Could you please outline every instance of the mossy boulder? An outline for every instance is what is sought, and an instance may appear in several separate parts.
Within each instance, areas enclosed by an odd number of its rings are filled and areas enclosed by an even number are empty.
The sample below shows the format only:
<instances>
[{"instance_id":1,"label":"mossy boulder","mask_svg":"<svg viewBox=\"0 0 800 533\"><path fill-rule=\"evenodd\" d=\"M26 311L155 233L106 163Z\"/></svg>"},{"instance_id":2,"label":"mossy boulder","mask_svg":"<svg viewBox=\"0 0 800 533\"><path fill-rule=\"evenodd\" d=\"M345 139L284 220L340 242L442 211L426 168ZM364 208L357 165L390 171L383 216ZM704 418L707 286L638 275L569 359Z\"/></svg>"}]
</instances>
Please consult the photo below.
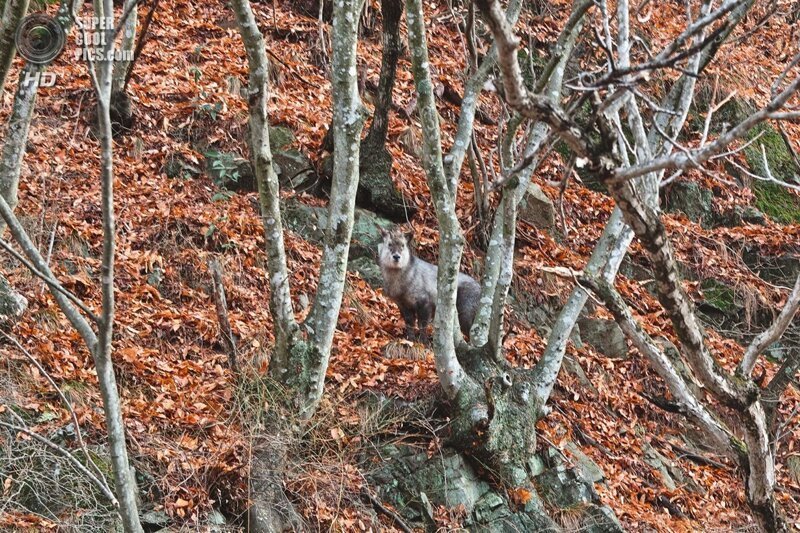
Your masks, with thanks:
<instances>
[{"instance_id":1,"label":"mossy boulder","mask_svg":"<svg viewBox=\"0 0 800 533\"><path fill-rule=\"evenodd\" d=\"M416 206L406 200L397 188L391 178L392 162L391 154L383 147L375 147L367 143L362 143L360 154L360 174L356 200L357 205L397 223L404 223L412 219L416 214L417 210ZM326 181L325 188L330 189L333 172L333 156L328 156L322 162L320 171Z\"/></svg>"},{"instance_id":2,"label":"mossy boulder","mask_svg":"<svg viewBox=\"0 0 800 533\"><path fill-rule=\"evenodd\" d=\"M667 202L667 211L680 212L686 215L691 221L707 225L711 223L713 217L712 204L713 195L711 191L698 185L697 183L689 181L680 181L673 184L669 192Z\"/></svg>"},{"instance_id":3,"label":"mossy boulder","mask_svg":"<svg viewBox=\"0 0 800 533\"><path fill-rule=\"evenodd\" d=\"M619 359L627 357L628 353L628 348L624 334L617 323L611 319L588 317L579 318L578 324L580 328L580 337L582 341L590 345L598 352L612 359Z\"/></svg>"},{"instance_id":4,"label":"mossy boulder","mask_svg":"<svg viewBox=\"0 0 800 533\"><path fill-rule=\"evenodd\" d=\"M380 229L389 229L394 223L365 209L356 208L354 215L354 224L351 238L348 262L348 270L359 272L365 280L373 286L379 286L382 282L382 276L376 262L378 246L382 239ZM282 211L285 227L313 244L322 245L328 221L328 209L324 207L310 206L295 199L289 199L282 205Z\"/></svg>"},{"instance_id":5,"label":"mossy boulder","mask_svg":"<svg viewBox=\"0 0 800 533\"><path fill-rule=\"evenodd\" d=\"M428 531L436 531L434 520L435 505L461 509L464 514L463 525L467 531L482 532L529 531L558 531L556 524L548 517L538 496L533 493L527 504L516 512L512 511L513 505L507 499L505 491L494 490L490 484L480 478L474 468L463 456L452 449L446 448L432 458L428 458L427 453L408 446L388 445L380 450L379 466L366 476L371 486L376 487L380 499L392 505L403 518L413 527Z\"/></svg>"},{"instance_id":6,"label":"mossy boulder","mask_svg":"<svg viewBox=\"0 0 800 533\"><path fill-rule=\"evenodd\" d=\"M296 138L292 130L285 126L269 126L270 149L272 153L274 169L279 178L282 187L294 189L304 189L311 186L316 180L316 172L312 161L304 152L292 147L296 143Z\"/></svg>"},{"instance_id":7,"label":"mossy boulder","mask_svg":"<svg viewBox=\"0 0 800 533\"><path fill-rule=\"evenodd\" d=\"M287 148L296 142L296 138L291 129L285 126L275 125L269 125L269 140L270 148L273 152Z\"/></svg>"},{"instance_id":8,"label":"mossy boulder","mask_svg":"<svg viewBox=\"0 0 800 533\"><path fill-rule=\"evenodd\" d=\"M700 306L701 310L706 311L715 311L727 315L734 315L741 309L742 304L735 291L730 285L712 278L707 278L702 281L700 285L703 296L703 300Z\"/></svg>"},{"instance_id":9,"label":"mossy boulder","mask_svg":"<svg viewBox=\"0 0 800 533\"><path fill-rule=\"evenodd\" d=\"M748 165L752 173L762 177L771 177L784 183L794 183L800 180L797 169L792 156L779 132L769 124L761 124L750 131L747 136L748 140L756 139L744 151ZM775 221L784 224L800 223L800 197L778 183L759 180L755 180L752 185L753 191L756 198L755 205Z\"/></svg>"}]
</instances>

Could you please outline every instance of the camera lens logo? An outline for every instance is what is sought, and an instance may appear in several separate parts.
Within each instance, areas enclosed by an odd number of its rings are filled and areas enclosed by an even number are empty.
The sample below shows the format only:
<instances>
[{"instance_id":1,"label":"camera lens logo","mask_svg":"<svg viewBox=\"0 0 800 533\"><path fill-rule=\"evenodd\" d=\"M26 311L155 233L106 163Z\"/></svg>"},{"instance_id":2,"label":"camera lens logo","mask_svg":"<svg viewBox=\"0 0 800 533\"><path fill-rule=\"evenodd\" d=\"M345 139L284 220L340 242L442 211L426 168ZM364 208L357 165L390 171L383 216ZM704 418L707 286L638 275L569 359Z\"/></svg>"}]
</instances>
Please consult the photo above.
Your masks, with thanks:
<instances>
[{"instance_id":1,"label":"camera lens logo","mask_svg":"<svg viewBox=\"0 0 800 533\"><path fill-rule=\"evenodd\" d=\"M63 51L65 44L65 33L56 20L44 14L33 14L24 18L17 30L15 37L15 42L19 55L31 63L43 65L51 62Z\"/></svg>"}]
</instances>

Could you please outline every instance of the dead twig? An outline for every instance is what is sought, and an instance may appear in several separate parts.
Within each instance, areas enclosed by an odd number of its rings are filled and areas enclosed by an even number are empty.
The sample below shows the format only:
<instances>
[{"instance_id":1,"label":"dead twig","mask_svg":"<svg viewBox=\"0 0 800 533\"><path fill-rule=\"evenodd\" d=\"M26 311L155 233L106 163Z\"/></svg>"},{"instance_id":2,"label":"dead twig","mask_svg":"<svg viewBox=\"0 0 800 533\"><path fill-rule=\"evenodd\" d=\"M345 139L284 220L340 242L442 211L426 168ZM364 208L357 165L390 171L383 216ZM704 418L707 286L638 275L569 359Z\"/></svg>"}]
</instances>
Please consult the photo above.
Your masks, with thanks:
<instances>
[{"instance_id":1,"label":"dead twig","mask_svg":"<svg viewBox=\"0 0 800 533\"><path fill-rule=\"evenodd\" d=\"M222 279L222 272L221 267L217 259L212 257L208 261L208 266L212 279L212 293L220 328L220 332L225 349L229 357L229 366L232 372L238 375L239 369L235 334L233 333L228 316L226 299L224 287Z\"/></svg>"}]
</instances>

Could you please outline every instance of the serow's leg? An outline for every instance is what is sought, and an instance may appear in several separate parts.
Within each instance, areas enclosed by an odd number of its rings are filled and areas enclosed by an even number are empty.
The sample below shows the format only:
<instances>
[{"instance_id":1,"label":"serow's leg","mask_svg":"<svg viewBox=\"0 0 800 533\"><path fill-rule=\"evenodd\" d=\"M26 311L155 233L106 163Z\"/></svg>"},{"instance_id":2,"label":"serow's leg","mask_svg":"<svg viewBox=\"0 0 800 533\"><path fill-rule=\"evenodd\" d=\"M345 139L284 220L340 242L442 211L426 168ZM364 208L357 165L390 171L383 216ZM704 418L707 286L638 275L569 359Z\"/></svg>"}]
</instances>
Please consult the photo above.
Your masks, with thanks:
<instances>
[{"instance_id":1,"label":"serow's leg","mask_svg":"<svg viewBox=\"0 0 800 533\"><path fill-rule=\"evenodd\" d=\"M421 342L426 345L430 345L431 341L431 338L428 332L428 326L433 315L434 310L433 306L426 304L422 304L417 307L417 314L419 323L420 339Z\"/></svg>"},{"instance_id":2,"label":"serow's leg","mask_svg":"<svg viewBox=\"0 0 800 533\"><path fill-rule=\"evenodd\" d=\"M417 320L417 315L416 310L412 307L401 307L400 310L404 320L405 324L405 338L408 340L413 341L416 339L416 335L415 328Z\"/></svg>"}]
</instances>

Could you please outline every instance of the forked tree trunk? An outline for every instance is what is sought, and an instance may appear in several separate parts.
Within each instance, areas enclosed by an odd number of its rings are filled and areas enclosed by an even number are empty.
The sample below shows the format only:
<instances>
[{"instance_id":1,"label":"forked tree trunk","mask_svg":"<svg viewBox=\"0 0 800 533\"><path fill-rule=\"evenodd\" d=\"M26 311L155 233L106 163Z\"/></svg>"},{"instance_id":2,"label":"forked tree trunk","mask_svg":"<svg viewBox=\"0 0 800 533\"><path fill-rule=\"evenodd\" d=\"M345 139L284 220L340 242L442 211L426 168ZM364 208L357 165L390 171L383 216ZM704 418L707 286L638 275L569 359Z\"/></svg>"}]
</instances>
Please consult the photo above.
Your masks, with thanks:
<instances>
[{"instance_id":1,"label":"forked tree trunk","mask_svg":"<svg viewBox=\"0 0 800 533\"><path fill-rule=\"evenodd\" d=\"M337 132L334 143L334 173L324 245L317 292L313 307L301 331L294 318L281 219L279 187L269 147L267 109L267 61L264 42L248 0L233 0L232 5L247 54L249 69L248 103L251 156L258 181L262 219L265 231L270 290L270 305L275 331L276 344L270 364L270 373L287 387L287 398L282 408L294 411L295 419L306 420L313 416L321 398L344 288L349 245L352 230L359 173L358 169L360 138L365 115L358 94L356 71L357 25L362 1L348 0L334 3L332 82L334 112L333 125ZM294 436L294 430L284 428L277 422L267 432L265 443L257 442L251 471L252 505L249 514L249 531L277 531L302 525L282 489L282 476L289 444Z\"/></svg>"}]
</instances>

